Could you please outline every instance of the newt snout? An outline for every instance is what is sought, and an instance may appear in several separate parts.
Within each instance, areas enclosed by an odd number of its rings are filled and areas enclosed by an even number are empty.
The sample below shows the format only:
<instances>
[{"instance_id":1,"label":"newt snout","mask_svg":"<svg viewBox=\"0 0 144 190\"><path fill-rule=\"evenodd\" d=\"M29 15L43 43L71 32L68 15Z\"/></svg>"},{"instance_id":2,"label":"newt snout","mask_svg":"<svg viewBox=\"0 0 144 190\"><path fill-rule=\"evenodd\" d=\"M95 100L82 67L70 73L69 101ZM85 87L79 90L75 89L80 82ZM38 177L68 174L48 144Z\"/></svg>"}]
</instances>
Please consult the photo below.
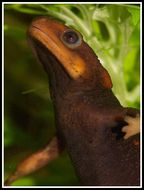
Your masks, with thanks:
<instances>
[{"instance_id":1,"label":"newt snout","mask_svg":"<svg viewBox=\"0 0 144 190\"><path fill-rule=\"evenodd\" d=\"M63 25L58 24L52 20L48 20L45 18L40 18L40 19L33 21L29 29L29 35L33 38L35 38L38 42L42 44L48 49L49 49L52 54L56 57L59 62L66 70L71 78L76 79L80 77L81 76L83 76L86 71L85 63L84 63L83 59L79 56L78 56L76 51L72 51L71 47L74 46L74 43L77 43L77 46L80 46L82 42L82 36L77 32L73 30L69 30L69 28ZM69 37L71 40L70 42L71 46L66 46L67 41Z\"/></svg>"}]
</instances>

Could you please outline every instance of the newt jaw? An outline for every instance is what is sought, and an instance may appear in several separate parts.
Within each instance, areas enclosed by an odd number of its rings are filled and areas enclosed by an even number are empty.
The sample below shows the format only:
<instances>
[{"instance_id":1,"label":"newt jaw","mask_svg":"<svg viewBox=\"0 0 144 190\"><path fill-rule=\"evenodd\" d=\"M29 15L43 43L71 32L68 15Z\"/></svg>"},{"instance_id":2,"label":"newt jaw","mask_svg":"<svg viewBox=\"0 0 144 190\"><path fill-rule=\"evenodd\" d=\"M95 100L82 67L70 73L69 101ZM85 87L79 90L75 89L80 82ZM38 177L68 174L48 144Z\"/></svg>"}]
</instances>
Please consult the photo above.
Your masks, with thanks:
<instances>
[{"instance_id":1,"label":"newt jaw","mask_svg":"<svg viewBox=\"0 0 144 190\"><path fill-rule=\"evenodd\" d=\"M60 63L64 67L71 78L76 79L81 78L79 77L85 78L86 68L85 64L83 59L76 54L75 52L71 52L68 48L66 48L62 42L50 32L50 35L46 34L46 33L36 26L32 25L29 30L29 35L33 38L37 40L41 43L57 58Z\"/></svg>"}]
</instances>

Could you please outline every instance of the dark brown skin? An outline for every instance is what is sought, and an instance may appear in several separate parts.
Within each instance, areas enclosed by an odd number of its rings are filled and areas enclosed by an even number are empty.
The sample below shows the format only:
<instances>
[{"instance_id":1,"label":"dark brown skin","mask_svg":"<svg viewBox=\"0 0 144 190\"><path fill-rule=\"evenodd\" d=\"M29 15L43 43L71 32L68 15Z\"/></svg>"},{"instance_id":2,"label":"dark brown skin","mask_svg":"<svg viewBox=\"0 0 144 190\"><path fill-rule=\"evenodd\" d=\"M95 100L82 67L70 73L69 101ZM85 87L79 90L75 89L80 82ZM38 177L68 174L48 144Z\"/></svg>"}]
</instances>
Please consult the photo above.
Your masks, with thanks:
<instances>
[{"instance_id":1,"label":"dark brown skin","mask_svg":"<svg viewBox=\"0 0 144 190\"><path fill-rule=\"evenodd\" d=\"M135 134L124 140L125 133L121 129L125 126L130 124L125 121L125 117L129 116L132 118L136 118L140 111L133 108L123 108L111 90L112 84L109 74L103 67L93 51L84 41L78 42L71 44L69 40L75 38L74 36L67 36L63 34L70 30L67 26L66 26L54 20L45 18L40 18L32 22L28 32L29 40L35 54L44 67L49 77L51 97L54 105L55 111L57 134L56 139L59 139L59 147L63 147L65 145L71 158L74 168L82 186L83 185L112 186L136 186L140 185L140 151L139 134ZM71 35L76 33L77 37L81 39L81 35L76 31L72 31ZM43 163L48 163L50 159L45 159ZM23 172L24 175L34 170L29 169L29 172ZM34 165L35 170L39 168L38 166ZM23 169L29 164L24 164ZM56 150L61 149L55 146ZM44 158L43 154L41 154L41 158Z\"/></svg>"}]
</instances>

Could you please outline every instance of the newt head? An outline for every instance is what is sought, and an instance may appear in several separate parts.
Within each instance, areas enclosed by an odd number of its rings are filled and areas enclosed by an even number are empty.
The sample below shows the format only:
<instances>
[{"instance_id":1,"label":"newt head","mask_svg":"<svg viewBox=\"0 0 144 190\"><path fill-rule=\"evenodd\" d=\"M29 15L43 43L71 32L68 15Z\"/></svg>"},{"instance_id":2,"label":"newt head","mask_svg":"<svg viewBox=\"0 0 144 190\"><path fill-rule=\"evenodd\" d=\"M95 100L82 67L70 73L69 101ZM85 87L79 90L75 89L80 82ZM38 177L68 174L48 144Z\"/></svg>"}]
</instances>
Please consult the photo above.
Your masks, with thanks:
<instances>
[{"instance_id":1,"label":"newt head","mask_svg":"<svg viewBox=\"0 0 144 190\"><path fill-rule=\"evenodd\" d=\"M63 81L63 85L67 83L68 84L72 83L78 86L83 89L96 88L98 87L103 88L112 88L112 83L110 77L107 71L103 68L93 50L85 43L81 34L77 31L68 27L61 23L52 19L42 17L33 21L30 26L28 32L29 40L36 55L42 64L43 64L51 80L59 81ZM57 78L55 79L51 79L52 78Z\"/></svg>"}]
</instances>

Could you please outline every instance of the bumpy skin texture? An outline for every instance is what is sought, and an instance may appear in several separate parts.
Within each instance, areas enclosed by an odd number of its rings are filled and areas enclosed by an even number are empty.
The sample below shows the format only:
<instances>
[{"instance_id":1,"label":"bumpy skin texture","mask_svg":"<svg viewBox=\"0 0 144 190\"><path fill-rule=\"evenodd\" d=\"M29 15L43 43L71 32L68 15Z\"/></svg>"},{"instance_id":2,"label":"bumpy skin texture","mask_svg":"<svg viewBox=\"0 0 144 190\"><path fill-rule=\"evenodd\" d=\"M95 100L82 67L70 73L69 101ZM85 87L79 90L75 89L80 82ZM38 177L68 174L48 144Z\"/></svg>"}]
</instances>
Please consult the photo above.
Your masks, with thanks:
<instances>
[{"instance_id":1,"label":"bumpy skin texture","mask_svg":"<svg viewBox=\"0 0 144 190\"><path fill-rule=\"evenodd\" d=\"M128 185L139 185L139 145L135 145L135 141L139 141L139 135L136 135L126 140L123 139L124 133L121 132L122 126L126 124L123 119L127 115L133 113L134 116L138 111L134 109L126 109L122 108L119 104L113 105L109 105L106 107L97 108L99 107L93 102L85 102L85 98L79 97L75 103L73 102L61 112L60 123L61 129L63 133L67 147L78 176L80 178L81 184L86 185L120 186L121 185L127 186Z\"/></svg>"},{"instance_id":2,"label":"bumpy skin texture","mask_svg":"<svg viewBox=\"0 0 144 190\"><path fill-rule=\"evenodd\" d=\"M69 28L58 22L50 19L42 18L33 22L29 30L29 37L33 48L36 55L46 71L48 75L49 79L51 96L53 101L55 111L56 125L59 136L65 143L74 167L82 185L114 186L129 185L140 185L140 157L139 134L133 136L125 140L123 137L125 133L122 132L122 127L128 124L125 120L126 115L134 118L140 111L132 108L126 108L122 107L117 99L112 92L112 85L110 77L106 70L103 68L93 50L83 41L80 46L72 50L64 45L60 39L60 36Z\"/></svg>"}]
</instances>

